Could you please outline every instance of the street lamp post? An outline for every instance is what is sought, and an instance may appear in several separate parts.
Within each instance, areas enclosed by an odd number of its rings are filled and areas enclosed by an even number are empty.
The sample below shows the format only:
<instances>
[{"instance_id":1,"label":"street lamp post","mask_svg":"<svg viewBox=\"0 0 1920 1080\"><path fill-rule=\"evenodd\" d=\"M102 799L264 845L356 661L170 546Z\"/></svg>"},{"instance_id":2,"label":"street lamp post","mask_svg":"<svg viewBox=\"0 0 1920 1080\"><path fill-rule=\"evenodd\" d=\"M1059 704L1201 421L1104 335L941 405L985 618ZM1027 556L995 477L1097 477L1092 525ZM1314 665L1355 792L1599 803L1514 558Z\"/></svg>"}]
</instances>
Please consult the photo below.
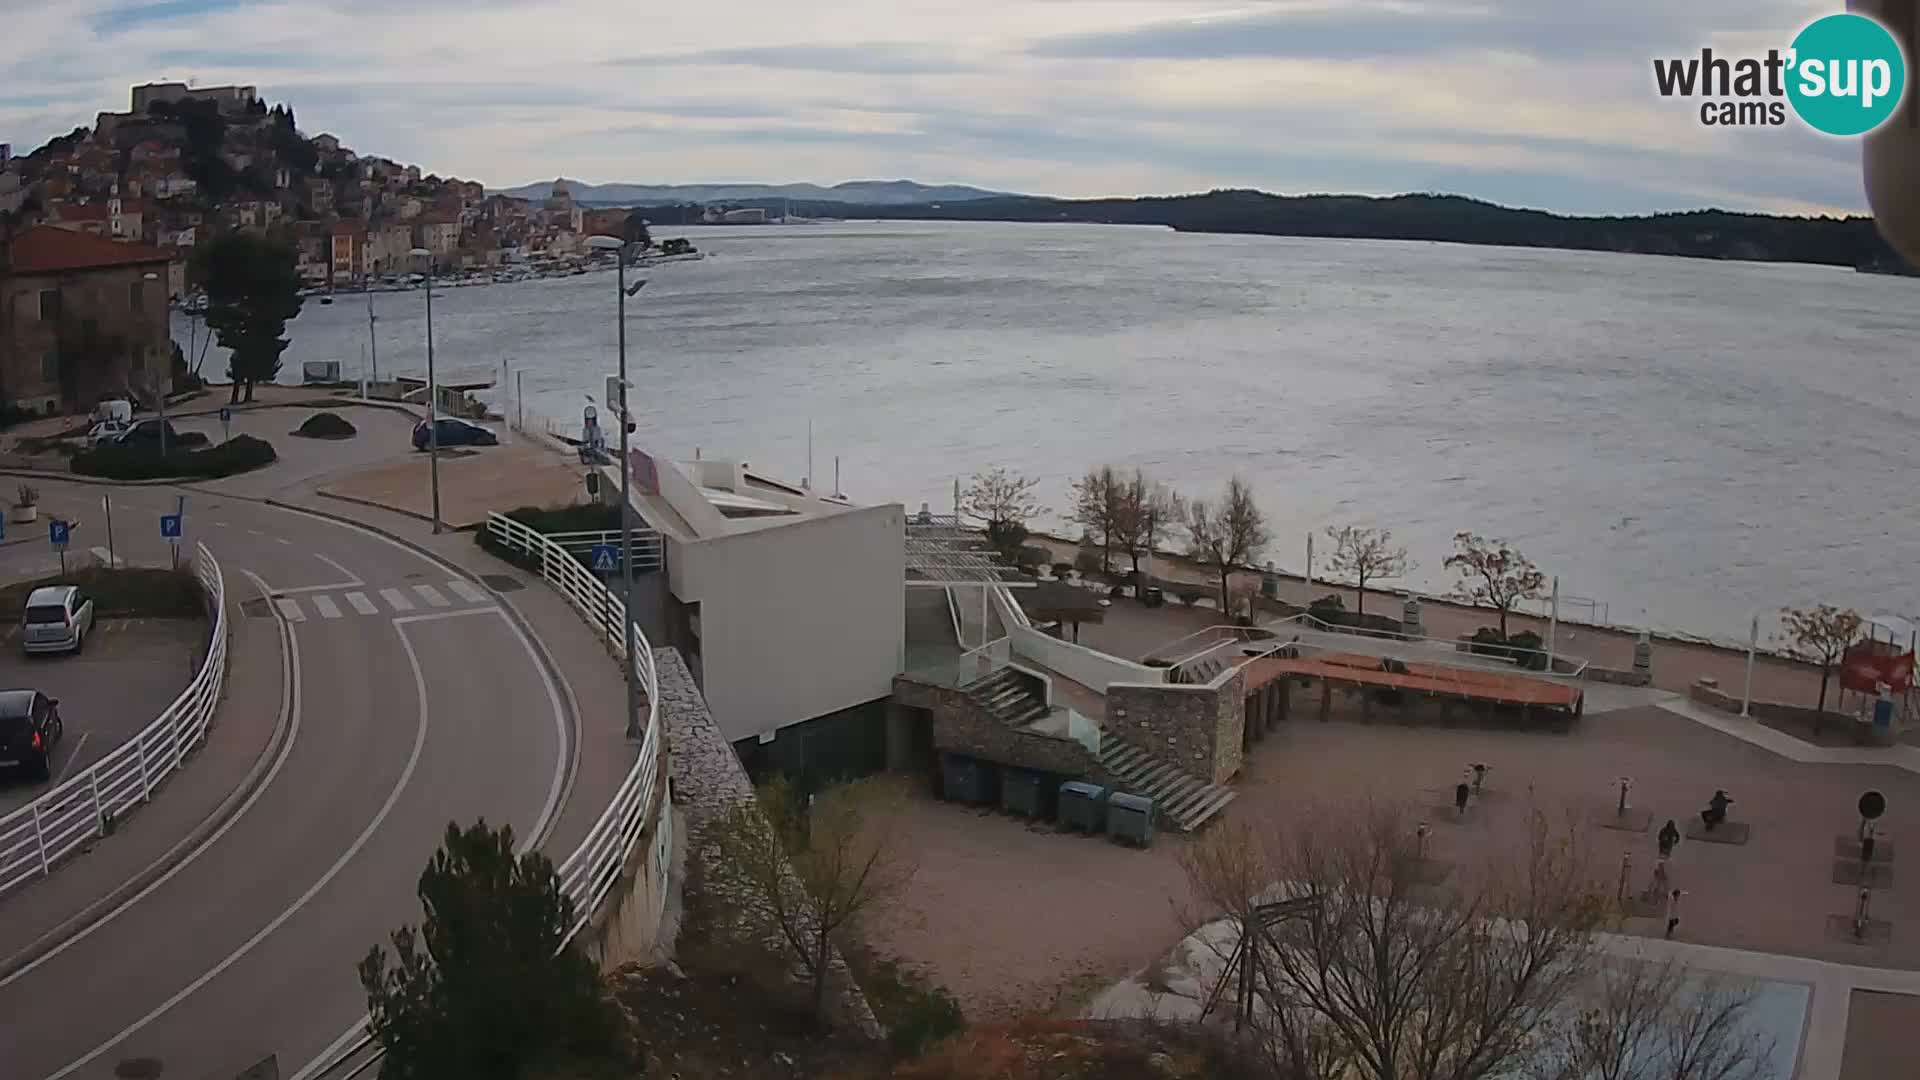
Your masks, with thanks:
<instances>
[{"instance_id":1,"label":"street lamp post","mask_svg":"<svg viewBox=\"0 0 1920 1080\"><path fill-rule=\"evenodd\" d=\"M438 441L437 386L435 375L432 311L433 269L432 253L424 248L413 248L410 253L413 257L426 259L426 318L427 382L431 501L432 533L442 533L440 488L438 474Z\"/></svg>"},{"instance_id":2,"label":"street lamp post","mask_svg":"<svg viewBox=\"0 0 1920 1080\"><path fill-rule=\"evenodd\" d=\"M632 541L631 465L629 455L630 414L628 408L628 385L626 355L625 300L645 286L646 279L637 280L631 291L627 288L625 277L626 241L613 236L592 236L588 242L591 249L613 251L616 255L616 289L619 399L617 411L620 425L622 601L626 625L623 629L623 650L627 658L627 738L642 738L639 719L637 661L633 655L634 635L633 595L634 577Z\"/></svg>"},{"instance_id":3,"label":"street lamp post","mask_svg":"<svg viewBox=\"0 0 1920 1080\"><path fill-rule=\"evenodd\" d=\"M161 374L155 381L157 404L160 421L160 441L161 457L165 458L169 451L167 408L168 377L171 360L171 351L169 347L166 357L160 361L162 365ZM156 282L160 280L158 273L149 271L143 274L143 282ZM171 331L169 327L168 340L171 345Z\"/></svg>"}]
</instances>

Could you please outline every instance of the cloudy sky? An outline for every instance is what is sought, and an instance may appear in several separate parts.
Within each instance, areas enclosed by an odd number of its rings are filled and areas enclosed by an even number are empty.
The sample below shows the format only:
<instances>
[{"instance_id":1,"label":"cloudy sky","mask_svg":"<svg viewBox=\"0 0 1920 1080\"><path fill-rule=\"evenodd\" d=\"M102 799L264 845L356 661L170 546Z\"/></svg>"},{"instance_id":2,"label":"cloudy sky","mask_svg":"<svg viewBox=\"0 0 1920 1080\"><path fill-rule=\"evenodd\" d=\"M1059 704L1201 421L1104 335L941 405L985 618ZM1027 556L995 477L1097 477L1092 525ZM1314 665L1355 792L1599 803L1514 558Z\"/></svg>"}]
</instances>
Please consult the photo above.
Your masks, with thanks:
<instances>
[{"instance_id":1,"label":"cloudy sky","mask_svg":"<svg viewBox=\"0 0 1920 1080\"><path fill-rule=\"evenodd\" d=\"M1788 212L1863 211L1855 146L1799 128L1703 129L1694 107L1654 95L1653 57L1783 47L1808 20L1842 8L1836 0L834 0L813 4L712 0L0 0L0 139L25 149L126 103L130 84L162 78L257 85L270 100L292 103L304 131L332 131L353 148L503 187L563 175L595 182L812 181L898 177L1067 196L1179 192L1241 186L1286 193L1448 191L1569 213L1635 212L1708 206Z\"/></svg>"}]
</instances>

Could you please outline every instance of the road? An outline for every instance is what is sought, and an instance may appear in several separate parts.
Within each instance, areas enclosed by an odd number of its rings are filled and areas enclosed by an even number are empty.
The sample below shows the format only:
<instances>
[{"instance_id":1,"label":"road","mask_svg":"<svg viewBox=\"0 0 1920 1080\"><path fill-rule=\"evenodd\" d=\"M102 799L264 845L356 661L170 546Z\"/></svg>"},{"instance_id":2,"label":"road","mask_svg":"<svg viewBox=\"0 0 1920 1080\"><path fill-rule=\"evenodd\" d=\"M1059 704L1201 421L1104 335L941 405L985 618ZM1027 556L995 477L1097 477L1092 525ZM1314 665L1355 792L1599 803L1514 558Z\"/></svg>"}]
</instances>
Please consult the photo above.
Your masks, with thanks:
<instances>
[{"instance_id":1,"label":"road","mask_svg":"<svg viewBox=\"0 0 1920 1080\"><path fill-rule=\"evenodd\" d=\"M54 950L0 982L0 1071L9 1077L107 1078L129 1060L158 1061L167 1076L224 1077L275 1054L283 1076L295 1075L359 1018L365 1005L353 964L392 929L420 917L412 887L449 821L509 823L522 838L538 837L562 802L573 767L575 735L559 694L528 641L486 593L411 550L359 529L234 498L194 493L187 496L188 538L203 540L223 564L234 616L282 635L283 701L249 704L284 711L290 733L262 784L228 821L170 872ZM116 550L136 563L165 560L157 514L172 508L177 491L143 488L114 491ZM45 512L98 505L100 488L42 483ZM42 551L0 547L0 565L44 557ZM14 948L0 902L0 957Z\"/></svg>"}]
</instances>

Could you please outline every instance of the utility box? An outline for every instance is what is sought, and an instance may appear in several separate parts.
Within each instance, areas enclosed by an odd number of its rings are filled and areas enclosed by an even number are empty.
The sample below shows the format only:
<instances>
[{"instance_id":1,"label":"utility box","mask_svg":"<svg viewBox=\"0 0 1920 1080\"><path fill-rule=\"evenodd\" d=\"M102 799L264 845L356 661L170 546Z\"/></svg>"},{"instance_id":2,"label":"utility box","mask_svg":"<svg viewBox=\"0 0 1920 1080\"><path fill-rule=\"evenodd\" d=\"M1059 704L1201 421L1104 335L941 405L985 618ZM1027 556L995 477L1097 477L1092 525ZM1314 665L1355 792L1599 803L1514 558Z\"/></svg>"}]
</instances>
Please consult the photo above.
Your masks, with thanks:
<instances>
[{"instance_id":1,"label":"utility box","mask_svg":"<svg viewBox=\"0 0 1920 1080\"><path fill-rule=\"evenodd\" d=\"M1112 839L1127 842L1143 848L1150 846L1153 835L1153 800L1147 796L1115 792L1107 799L1107 832Z\"/></svg>"},{"instance_id":2,"label":"utility box","mask_svg":"<svg viewBox=\"0 0 1920 1080\"><path fill-rule=\"evenodd\" d=\"M1107 789L1095 784L1079 781L1070 781L1060 784L1057 824L1064 829L1075 829L1096 835L1104 832Z\"/></svg>"},{"instance_id":3,"label":"utility box","mask_svg":"<svg viewBox=\"0 0 1920 1080\"><path fill-rule=\"evenodd\" d=\"M977 805L990 801L987 795L987 781L984 767L975 759L953 755L944 755L941 763L944 798L948 801Z\"/></svg>"},{"instance_id":4,"label":"utility box","mask_svg":"<svg viewBox=\"0 0 1920 1080\"><path fill-rule=\"evenodd\" d=\"M1042 775L1025 770L1008 768L1003 771L1001 790L1001 806L1003 810L1028 818L1044 818L1044 787Z\"/></svg>"}]
</instances>

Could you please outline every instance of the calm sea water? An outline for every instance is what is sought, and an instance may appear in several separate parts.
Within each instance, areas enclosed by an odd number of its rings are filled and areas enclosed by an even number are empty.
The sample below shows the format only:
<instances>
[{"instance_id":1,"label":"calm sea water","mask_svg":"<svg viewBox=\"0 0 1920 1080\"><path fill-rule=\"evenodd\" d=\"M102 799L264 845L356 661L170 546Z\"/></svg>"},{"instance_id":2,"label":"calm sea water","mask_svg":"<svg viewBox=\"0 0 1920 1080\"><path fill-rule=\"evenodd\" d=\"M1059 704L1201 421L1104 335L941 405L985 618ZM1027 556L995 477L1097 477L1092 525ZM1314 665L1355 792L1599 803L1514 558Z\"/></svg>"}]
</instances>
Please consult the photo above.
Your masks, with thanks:
<instances>
[{"instance_id":1,"label":"calm sea water","mask_svg":"<svg viewBox=\"0 0 1920 1080\"><path fill-rule=\"evenodd\" d=\"M842 487L857 500L949 503L952 477L999 464L1037 475L1057 508L1073 475L1100 462L1143 467L1190 493L1213 493L1236 471L1251 480L1279 538L1267 557L1298 570L1307 532L1346 522L1389 526L1420 562L1410 584L1438 591L1450 582L1440 564L1457 529L1507 536L1573 593L1605 601L1612 620L1744 640L1749 617L1816 600L1900 613L1920 611L1920 531L1911 490L1920 460L1920 282L1823 268L1429 244L1188 235L1122 226L863 224L684 230L711 258L649 271L650 283L629 309L630 354L644 444L671 454L737 455L781 476L805 475L809 422L823 486L839 457ZM571 420L614 368L613 282L607 274L435 294L436 357L444 373L523 369L528 409ZM340 360L351 377L367 343L364 302L348 297L325 308L313 301L291 328L288 377L306 360ZM423 295L379 295L381 371L424 369Z\"/></svg>"}]
</instances>

